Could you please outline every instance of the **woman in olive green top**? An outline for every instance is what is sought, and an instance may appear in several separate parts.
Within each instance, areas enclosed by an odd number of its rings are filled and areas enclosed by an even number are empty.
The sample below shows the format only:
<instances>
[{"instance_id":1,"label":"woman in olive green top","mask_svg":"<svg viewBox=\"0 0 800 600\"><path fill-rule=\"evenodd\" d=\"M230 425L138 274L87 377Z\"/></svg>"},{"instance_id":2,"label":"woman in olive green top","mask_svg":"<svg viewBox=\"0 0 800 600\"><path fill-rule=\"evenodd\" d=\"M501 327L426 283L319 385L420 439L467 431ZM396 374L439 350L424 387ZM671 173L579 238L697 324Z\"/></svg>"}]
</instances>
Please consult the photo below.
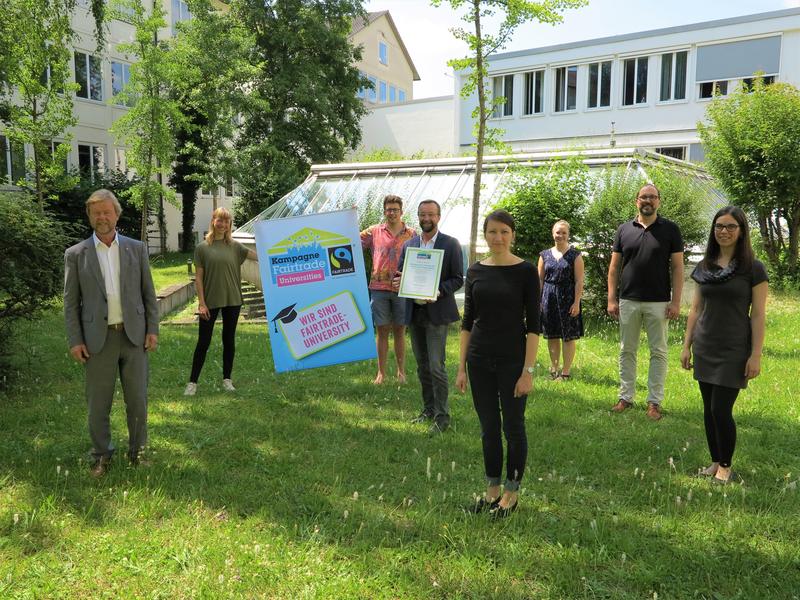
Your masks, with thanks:
<instances>
[{"instance_id":1,"label":"woman in olive green top","mask_svg":"<svg viewBox=\"0 0 800 600\"><path fill-rule=\"evenodd\" d=\"M232 216L227 209L220 207L213 212L209 231L204 241L195 248L196 277L195 282L199 304L199 337L194 353L190 378L183 393L188 396L195 395L199 378L211 340L217 315L221 312L223 325L223 390L235 391L231 378L235 349L235 333L242 302L241 283L241 264L248 258L257 261L257 254L231 238Z\"/></svg>"}]
</instances>

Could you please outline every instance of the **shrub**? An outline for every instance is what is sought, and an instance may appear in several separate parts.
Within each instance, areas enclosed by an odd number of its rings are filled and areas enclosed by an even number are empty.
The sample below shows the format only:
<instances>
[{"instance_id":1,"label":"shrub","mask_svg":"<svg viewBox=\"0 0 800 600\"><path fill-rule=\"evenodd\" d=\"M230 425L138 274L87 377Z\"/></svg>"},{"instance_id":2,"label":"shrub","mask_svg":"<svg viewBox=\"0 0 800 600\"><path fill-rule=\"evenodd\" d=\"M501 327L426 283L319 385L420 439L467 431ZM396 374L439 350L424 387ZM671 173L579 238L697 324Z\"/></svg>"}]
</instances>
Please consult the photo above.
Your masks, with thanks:
<instances>
[{"instance_id":1,"label":"shrub","mask_svg":"<svg viewBox=\"0 0 800 600\"><path fill-rule=\"evenodd\" d=\"M558 220L562 219L570 222L571 236L579 238L583 234L584 215L591 186L591 177L588 169L577 156L564 161L553 162L548 168L517 168L512 174L506 192L495 207L507 210L515 218L516 230L515 253L536 263L539 252L553 245L552 226Z\"/></svg>"},{"instance_id":2,"label":"shrub","mask_svg":"<svg viewBox=\"0 0 800 600\"><path fill-rule=\"evenodd\" d=\"M4 371L14 347L9 342L12 338L14 324L21 319L32 320L62 291L63 273L63 253L68 241L60 224L49 216L41 213L39 207L34 204L30 196L23 194L0 193L0 221L6 225L0 246L0 341L0 371Z\"/></svg>"}]
</instances>

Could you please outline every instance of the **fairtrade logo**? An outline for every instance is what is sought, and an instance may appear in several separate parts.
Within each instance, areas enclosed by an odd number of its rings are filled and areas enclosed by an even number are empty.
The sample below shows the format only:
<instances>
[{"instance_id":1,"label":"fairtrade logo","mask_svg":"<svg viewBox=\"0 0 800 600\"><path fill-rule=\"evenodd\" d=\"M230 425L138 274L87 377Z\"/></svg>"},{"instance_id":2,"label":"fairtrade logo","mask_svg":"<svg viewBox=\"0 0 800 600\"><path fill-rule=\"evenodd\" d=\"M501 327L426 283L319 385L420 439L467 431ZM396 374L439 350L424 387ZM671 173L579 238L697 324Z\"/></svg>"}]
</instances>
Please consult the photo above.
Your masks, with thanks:
<instances>
[{"instance_id":1,"label":"fairtrade logo","mask_svg":"<svg viewBox=\"0 0 800 600\"><path fill-rule=\"evenodd\" d=\"M328 257L330 265L330 271L332 276L354 273L355 269L352 252L352 247L348 245L346 246L339 246L327 248Z\"/></svg>"}]
</instances>

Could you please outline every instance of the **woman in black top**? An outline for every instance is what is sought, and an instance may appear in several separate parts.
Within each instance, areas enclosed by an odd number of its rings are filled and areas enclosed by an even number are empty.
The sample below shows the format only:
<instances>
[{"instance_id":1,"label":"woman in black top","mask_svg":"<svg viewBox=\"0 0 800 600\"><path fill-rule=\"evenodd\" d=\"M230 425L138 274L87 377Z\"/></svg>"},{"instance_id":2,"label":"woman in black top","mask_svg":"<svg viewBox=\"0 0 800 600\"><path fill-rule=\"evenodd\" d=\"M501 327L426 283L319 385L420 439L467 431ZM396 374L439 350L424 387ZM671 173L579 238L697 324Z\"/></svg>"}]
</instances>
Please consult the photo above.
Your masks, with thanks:
<instances>
[{"instance_id":1,"label":"woman in black top","mask_svg":"<svg viewBox=\"0 0 800 600\"><path fill-rule=\"evenodd\" d=\"M736 441L736 428L731 411L740 389L746 388L748 380L759 376L761 368L761 356L765 332L765 309L767 293L767 274L763 264L753 258L746 215L739 207L729 206L719 210L714 217L705 256L692 273L692 279L697 283L687 325L681 360L684 369L694 368L694 377L698 382L703 400L705 428L712 464L699 472L721 483L736 480L738 476L730 470Z\"/></svg>"},{"instance_id":2,"label":"woman in black top","mask_svg":"<svg viewBox=\"0 0 800 600\"><path fill-rule=\"evenodd\" d=\"M469 508L473 513L488 510L495 517L506 517L518 506L518 492L527 457L527 441L524 417L527 395L532 390L532 379L540 332L539 309L539 280L536 267L511 253L515 229L514 220L507 211L498 210L488 215L484 223L484 236L490 249L488 257L470 267L466 275L464 314L460 339L460 357L456 386L463 393L466 389L468 373L475 408L480 421L487 489L485 496ZM507 442L506 478L502 497L500 487L503 462L501 427Z\"/></svg>"}]
</instances>

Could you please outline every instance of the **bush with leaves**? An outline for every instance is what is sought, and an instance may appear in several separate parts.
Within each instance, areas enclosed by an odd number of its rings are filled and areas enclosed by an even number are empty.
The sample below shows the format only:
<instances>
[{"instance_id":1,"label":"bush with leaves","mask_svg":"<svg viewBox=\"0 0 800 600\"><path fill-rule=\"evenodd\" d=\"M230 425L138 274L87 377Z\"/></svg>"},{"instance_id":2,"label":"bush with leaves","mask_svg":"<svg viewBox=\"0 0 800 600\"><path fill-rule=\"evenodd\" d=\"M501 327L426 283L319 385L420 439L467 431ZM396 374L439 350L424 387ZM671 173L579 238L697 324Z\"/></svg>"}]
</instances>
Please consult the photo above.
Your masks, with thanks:
<instances>
[{"instance_id":1,"label":"bush with leaves","mask_svg":"<svg viewBox=\"0 0 800 600\"><path fill-rule=\"evenodd\" d=\"M590 314L604 315L607 304L607 271L611 256L614 237L618 226L636 215L636 196L640 188L647 183L654 183L661 191L661 203L658 213L676 223L680 228L686 248L703 246L707 236L711 210L707 202L706 191L689 176L665 167L649 167L646 175L622 168L607 168L593 182L592 200L589 204L586 213L586 227L582 237L585 265L585 281L584 310Z\"/></svg>"},{"instance_id":2,"label":"bush with leaves","mask_svg":"<svg viewBox=\"0 0 800 600\"><path fill-rule=\"evenodd\" d=\"M518 168L512 174L507 190L495 208L505 209L514 217L516 226L515 253L535 263L540 251L553 246L552 229L554 222L562 219L569 222L572 238L581 237L583 230L584 216L591 188L591 177L588 169L578 157L554 162L546 168Z\"/></svg>"},{"instance_id":3,"label":"bush with leaves","mask_svg":"<svg viewBox=\"0 0 800 600\"><path fill-rule=\"evenodd\" d=\"M63 254L68 242L60 224L48 216L42 214L30 195L18 193L0 193L0 221L4 223L4 234L0 240L0 341L0 371L6 371L6 366L14 347L8 342L12 337L14 324L21 319L32 320L61 292L63 283Z\"/></svg>"}]
</instances>

